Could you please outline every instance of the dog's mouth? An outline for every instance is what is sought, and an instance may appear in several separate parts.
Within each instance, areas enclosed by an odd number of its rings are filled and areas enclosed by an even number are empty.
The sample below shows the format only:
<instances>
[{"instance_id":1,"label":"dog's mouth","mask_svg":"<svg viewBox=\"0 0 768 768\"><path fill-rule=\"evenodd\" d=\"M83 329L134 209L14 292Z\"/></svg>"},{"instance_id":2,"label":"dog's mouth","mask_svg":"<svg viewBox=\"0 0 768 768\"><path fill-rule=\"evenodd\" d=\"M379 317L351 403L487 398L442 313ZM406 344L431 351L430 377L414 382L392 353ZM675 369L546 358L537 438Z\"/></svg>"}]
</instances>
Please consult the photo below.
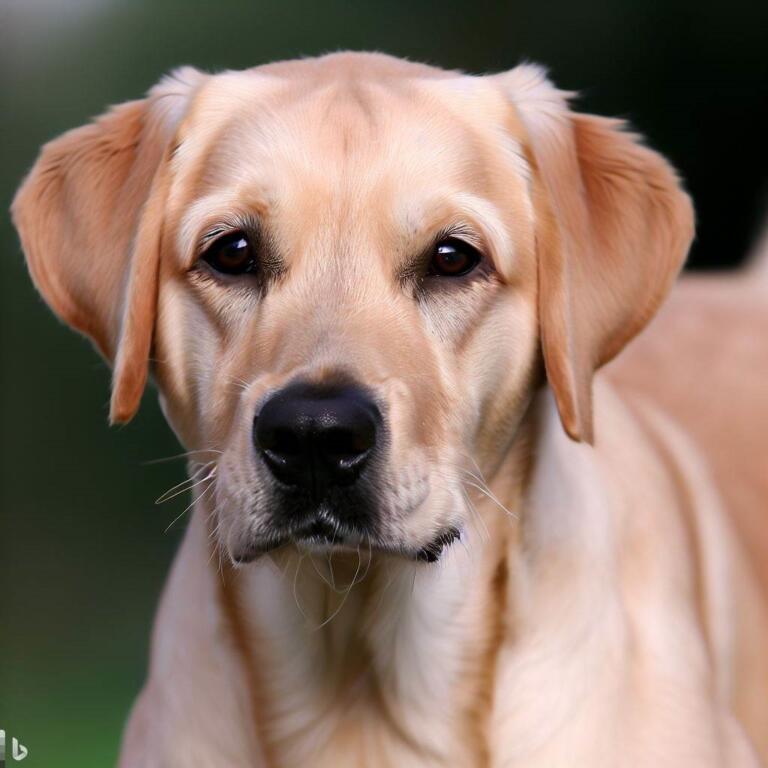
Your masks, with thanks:
<instances>
[{"instance_id":1,"label":"dog's mouth","mask_svg":"<svg viewBox=\"0 0 768 768\"><path fill-rule=\"evenodd\" d=\"M446 550L462 538L460 529L454 526L449 526L442 529L424 546L417 548L409 547L395 543L389 543L369 534L358 531L350 531L319 516L297 527L284 531L276 530L272 533L259 537L244 553L234 556L235 563L245 564L285 546L296 546L303 550L325 552L339 551L352 552L359 552L366 549L380 554L403 557L407 559L431 564L438 562Z\"/></svg>"},{"instance_id":2,"label":"dog's mouth","mask_svg":"<svg viewBox=\"0 0 768 768\"><path fill-rule=\"evenodd\" d=\"M440 558L445 550L461 538L461 532L458 528L451 526L441 531L427 546L423 547L416 552L415 558L421 561L431 563L437 562Z\"/></svg>"}]
</instances>

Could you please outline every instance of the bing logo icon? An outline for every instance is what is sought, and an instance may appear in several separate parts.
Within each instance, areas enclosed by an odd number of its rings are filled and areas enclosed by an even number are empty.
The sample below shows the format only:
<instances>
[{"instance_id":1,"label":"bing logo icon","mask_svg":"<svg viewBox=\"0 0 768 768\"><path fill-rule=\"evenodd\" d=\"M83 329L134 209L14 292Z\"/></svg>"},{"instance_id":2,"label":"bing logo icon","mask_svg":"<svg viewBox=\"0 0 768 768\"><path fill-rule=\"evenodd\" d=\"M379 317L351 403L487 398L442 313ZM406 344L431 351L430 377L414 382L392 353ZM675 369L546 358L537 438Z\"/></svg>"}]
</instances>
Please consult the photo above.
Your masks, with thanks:
<instances>
[{"instance_id":1,"label":"bing logo icon","mask_svg":"<svg viewBox=\"0 0 768 768\"><path fill-rule=\"evenodd\" d=\"M13 761L22 761L28 756L28 749L23 745L14 737L10 741L11 750L10 755ZM0 728L0 768L6 768L6 732Z\"/></svg>"}]
</instances>

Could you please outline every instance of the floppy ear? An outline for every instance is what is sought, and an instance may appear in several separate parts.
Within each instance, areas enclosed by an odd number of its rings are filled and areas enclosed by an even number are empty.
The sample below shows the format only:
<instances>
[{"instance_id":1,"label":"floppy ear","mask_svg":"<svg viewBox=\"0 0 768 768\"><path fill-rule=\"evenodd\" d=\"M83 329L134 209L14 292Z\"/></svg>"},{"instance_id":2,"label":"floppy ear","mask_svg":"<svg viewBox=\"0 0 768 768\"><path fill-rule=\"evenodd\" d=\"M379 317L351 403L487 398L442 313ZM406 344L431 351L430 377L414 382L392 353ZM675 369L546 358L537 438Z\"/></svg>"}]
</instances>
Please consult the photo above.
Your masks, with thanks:
<instances>
[{"instance_id":1,"label":"floppy ear","mask_svg":"<svg viewBox=\"0 0 768 768\"><path fill-rule=\"evenodd\" d=\"M137 410L146 381L154 325L163 205L168 181L165 158L173 144L174 134L195 89L204 76L192 68L185 68L162 80L143 100L118 105L89 125L70 131L45 145L13 201L12 214L34 283L50 307L63 321L89 337L114 368L110 416L111 423L128 422Z\"/></svg>"},{"instance_id":2,"label":"floppy ear","mask_svg":"<svg viewBox=\"0 0 768 768\"><path fill-rule=\"evenodd\" d=\"M592 442L592 380L595 370L613 358L651 319L681 268L693 235L693 210L689 197L683 192L674 170L661 156L640 143L638 137L624 131L621 121L574 113L567 107L566 94L554 88L541 68L526 64L499 76L524 125L538 192L536 203L539 286L539 320L545 366L565 430L574 440Z\"/></svg>"}]
</instances>

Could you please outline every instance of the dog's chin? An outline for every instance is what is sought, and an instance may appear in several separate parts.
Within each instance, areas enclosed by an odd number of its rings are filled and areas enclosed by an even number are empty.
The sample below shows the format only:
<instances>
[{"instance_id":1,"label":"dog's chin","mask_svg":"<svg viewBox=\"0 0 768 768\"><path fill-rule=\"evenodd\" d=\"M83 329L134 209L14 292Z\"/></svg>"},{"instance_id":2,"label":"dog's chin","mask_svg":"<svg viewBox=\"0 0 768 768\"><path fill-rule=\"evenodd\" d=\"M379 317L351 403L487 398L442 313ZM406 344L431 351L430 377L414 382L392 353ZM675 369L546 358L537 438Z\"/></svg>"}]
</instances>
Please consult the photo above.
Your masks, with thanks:
<instances>
[{"instance_id":1,"label":"dog's chin","mask_svg":"<svg viewBox=\"0 0 768 768\"><path fill-rule=\"evenodd\" d=\"M416 562L436 563L450 547L461 539L461 530L455 526L445 526L423 545L409 545L396 541L390 541L361 532L345 531L322 520L317 520L291 531L275 531L255 538L241 553L232 556L236 564L243 565L283 549L292 548L300 552L312 554L359 553L364 552L373 555L394 557Z\"/></svg>"}]
</instances>

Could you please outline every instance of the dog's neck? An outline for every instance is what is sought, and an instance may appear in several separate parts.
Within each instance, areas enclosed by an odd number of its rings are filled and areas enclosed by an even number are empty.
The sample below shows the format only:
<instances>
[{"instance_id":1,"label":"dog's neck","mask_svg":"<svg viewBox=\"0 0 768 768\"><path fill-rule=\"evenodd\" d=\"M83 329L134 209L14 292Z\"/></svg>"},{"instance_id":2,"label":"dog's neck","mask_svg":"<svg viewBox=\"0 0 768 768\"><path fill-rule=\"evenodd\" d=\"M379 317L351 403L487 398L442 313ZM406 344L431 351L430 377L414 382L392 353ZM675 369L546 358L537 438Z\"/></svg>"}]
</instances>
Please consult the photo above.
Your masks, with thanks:
<instances>
[{"instance_id":1,"label":"dog's neck","mask_svg":"<svg viewBox=\"0 0 768 768\"><path fill-rule=\"evenodd\" d=\"M495 481L489 481L491 496L475 494L475 511L462 537L433 565L362 553L329 557L287 550L237 571L227 571L222 584L222 600L248 669L263 746L278 764L341 764L339 754L346 755L350 765L359 765L354 756L386 749L385 765L457 764L457 755L465 754L467 763L481 764L496 649L503 631L509 544L517 532L514 515L518 500L520 471L517 453L512 451ZM324 744L334 753L320 758Z\"/></svg>"}]
</instances>

